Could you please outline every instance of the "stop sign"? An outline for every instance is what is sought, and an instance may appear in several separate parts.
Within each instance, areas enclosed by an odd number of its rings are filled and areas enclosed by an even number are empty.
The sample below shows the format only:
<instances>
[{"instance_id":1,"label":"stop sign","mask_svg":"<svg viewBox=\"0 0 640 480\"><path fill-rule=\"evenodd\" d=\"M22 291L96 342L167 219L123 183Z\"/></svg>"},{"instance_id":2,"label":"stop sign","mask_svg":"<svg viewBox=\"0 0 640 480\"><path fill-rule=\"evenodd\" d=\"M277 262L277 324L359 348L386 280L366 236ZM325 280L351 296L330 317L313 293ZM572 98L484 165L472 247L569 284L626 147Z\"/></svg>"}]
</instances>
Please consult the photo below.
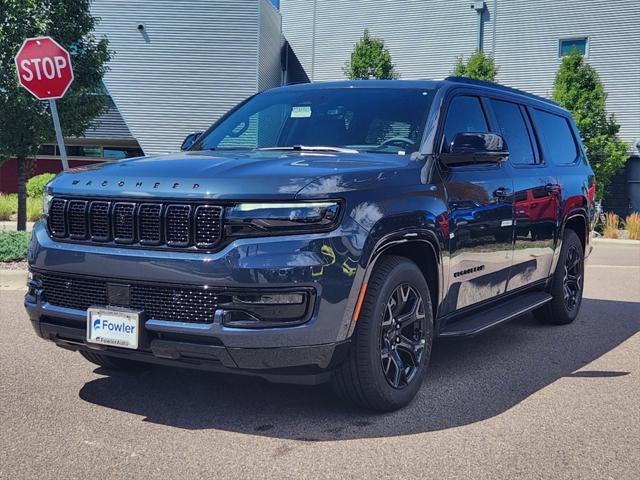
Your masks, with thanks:
<instances>
[{"instance_id":1,"label":"stop sign","mask_svg":"<svg viewBox=\"0 0 640 480\"><path fill-rule=\"evenodd\" d=\"M49 37L38 37L25 40L15 58L16 66L20 84L40 100L62 98L74 79L69 53L54 40Z\"/></svg>"}]
</instances>

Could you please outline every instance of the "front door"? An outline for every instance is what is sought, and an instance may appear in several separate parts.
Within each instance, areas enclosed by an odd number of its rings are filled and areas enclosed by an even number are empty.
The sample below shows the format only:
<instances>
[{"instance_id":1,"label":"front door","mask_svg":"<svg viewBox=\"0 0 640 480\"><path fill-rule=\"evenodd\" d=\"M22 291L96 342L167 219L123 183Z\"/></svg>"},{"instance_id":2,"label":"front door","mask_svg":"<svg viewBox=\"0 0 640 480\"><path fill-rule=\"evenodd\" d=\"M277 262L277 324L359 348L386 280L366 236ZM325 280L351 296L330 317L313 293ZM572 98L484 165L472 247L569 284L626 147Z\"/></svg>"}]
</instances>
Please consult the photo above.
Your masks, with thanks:
<instances>
[{"instance_id":1,"label":"front door","mask_svg":"<svg viewBox=\"0 0 640 480\"><path fill-rule=\"evenodd\" d=\"M447 313L493 298L505 292L513 255L513 184L507 163L465 165L444 168L441 173L447 196L449 216L449 248L450 252L449 285L445 301L445 309ZM452 99L448 107L444 130L444 150L454 137L459 132L490 132L490 127L486 113L486 106L478 96L460 95Z\"/></svg>"}]
</instances>

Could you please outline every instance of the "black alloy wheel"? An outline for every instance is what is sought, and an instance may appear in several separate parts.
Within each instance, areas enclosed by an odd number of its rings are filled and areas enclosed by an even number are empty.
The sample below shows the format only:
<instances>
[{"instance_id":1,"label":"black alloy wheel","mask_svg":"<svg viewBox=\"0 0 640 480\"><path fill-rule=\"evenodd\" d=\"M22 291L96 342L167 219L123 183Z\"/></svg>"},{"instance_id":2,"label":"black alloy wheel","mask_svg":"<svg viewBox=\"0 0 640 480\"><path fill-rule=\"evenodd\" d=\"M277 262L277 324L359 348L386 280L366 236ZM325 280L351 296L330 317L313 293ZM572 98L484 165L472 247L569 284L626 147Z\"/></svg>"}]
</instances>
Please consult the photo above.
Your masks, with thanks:
<instances>
[{"instance_id":1,"label":"black alloy wheel","mask_svg":"<svg viewBox=\"0 0 640 480\"><path fill-rule=\"evenodd\" d=\"M420 294L410 284L404 283L395 288L387 302L381 326L380 343L380 356L385 377L392 387L398 389L404 388L413 380L419 369L425 348L425 329L423 325L425 317L424 302Z\"/></svg>"}]
</instances>

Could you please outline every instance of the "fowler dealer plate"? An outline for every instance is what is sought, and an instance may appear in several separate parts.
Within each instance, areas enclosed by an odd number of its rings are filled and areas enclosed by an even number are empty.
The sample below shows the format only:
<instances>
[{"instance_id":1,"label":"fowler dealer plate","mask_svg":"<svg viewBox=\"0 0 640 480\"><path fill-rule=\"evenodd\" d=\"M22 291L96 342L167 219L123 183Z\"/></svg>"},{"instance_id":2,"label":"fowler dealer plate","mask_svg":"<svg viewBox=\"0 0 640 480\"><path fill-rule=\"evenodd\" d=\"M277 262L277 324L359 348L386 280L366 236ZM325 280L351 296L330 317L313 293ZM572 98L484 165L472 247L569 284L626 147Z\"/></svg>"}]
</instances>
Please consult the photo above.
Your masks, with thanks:
<instances>
[{"instance_id":1,"label":"fowler dealer plate","mask_svg":"<svg viewBox=\"0 0 640 480\"><path fill-rule=\"evenodd\" d=\"M135 311L94 307L87 309L87 342L91 343L123 348L134 349L138 348L139 340L140 318L141 312Z\"/></svg>"}]
</instances>

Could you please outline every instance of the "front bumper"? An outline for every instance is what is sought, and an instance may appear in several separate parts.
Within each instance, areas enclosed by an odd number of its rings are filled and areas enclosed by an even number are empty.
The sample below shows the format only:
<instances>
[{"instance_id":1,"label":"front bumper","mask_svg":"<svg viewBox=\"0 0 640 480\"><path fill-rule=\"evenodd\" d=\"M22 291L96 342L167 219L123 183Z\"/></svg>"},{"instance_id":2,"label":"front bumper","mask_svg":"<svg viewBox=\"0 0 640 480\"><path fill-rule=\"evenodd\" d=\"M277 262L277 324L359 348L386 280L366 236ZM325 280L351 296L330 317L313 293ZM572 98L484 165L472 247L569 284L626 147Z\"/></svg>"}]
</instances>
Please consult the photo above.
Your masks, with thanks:
<instances>
[{"instance_id":1,"label":"front bumper","mask_svg":"<svg viewBox=\"0 0 640 480\"><path fill-rule=\"evenodd\" d=\"M154 284L220 288L259 292L265 289L306 288L315 292L312 312L303 324L276 328L229 328L215 315L211 323L190 323L149 317L145 323L145 342L139 351L130 351L114 348L101 348L103 354L125 356L139 360L215 370L234 369L267 377L305 373L320 373L331 368L339 362L348 343L348 334L363 272L359 266L360 252L366 236L364 230L356 223L346 218L342 226L332 233L238 240L216 253L206 253L108 247L97 245L57 242L50 238L42 222L35 225L29 251L29 264L33 272L48 273L81 278L89 277L126 284L145 282ZM86 343L86 312L49 303L42 290L33 287L24 299L34 329L42 337L70 349L97 349Z\"/></svg>"}]
</instances>

